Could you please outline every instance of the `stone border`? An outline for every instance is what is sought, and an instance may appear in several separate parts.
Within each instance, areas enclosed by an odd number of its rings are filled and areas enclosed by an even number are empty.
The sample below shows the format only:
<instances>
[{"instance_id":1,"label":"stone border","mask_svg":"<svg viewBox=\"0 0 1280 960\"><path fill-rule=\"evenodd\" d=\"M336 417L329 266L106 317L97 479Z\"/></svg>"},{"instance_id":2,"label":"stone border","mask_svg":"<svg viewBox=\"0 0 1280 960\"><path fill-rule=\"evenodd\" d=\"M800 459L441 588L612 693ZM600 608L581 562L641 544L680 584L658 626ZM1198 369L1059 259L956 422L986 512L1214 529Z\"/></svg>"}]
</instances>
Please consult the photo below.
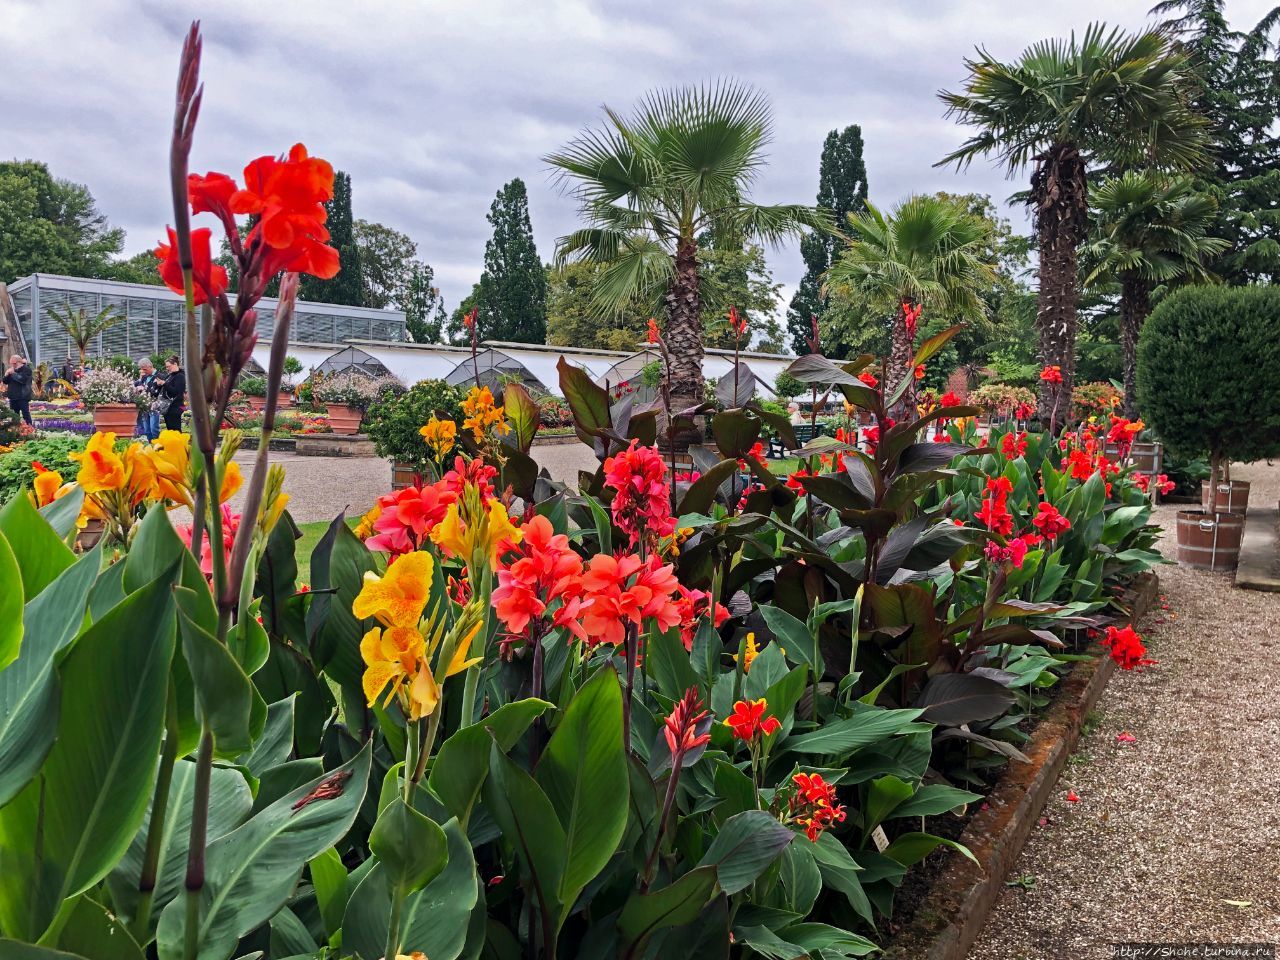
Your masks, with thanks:
<instances>
[{"instance_id":1,"label":"stone border","mask_svg":"<svg viewBox=\"0 0 1280 960\"><path fill-rule=\"evenodd\" d=\"M1109 657L1103 655L1077 664L1061 683L1061 692L1022 749L1031 763L1012 762L957 840L974 854L981 867L952 850L944 852L948 861L910 923L883 953L884 960L962 960L978 937L1036 821L1055 788L1061 772L1080 735L1086 717L1117 667ZM1155 573L1146 572L1137 576L1120 601L1130 609L1122 623L1135 623L1154 606L1160 585Z\"/></svg>"},{"instance_id":2,"label":"stone border","mask_svg":"<svg viewBox=\"0 0 1280 960\"><path fill-rule=\"evenodd\" d=\"M1278 567L1277 558L1280 553L1280 508L1263 508L1256 506L1246 514L1243 534L1236 574L1235 585L1242 588L1280 593L1280 577L1276 573Z\"/></svg>"},{"instance_id":3,"label":"stone border","mask_svg":"<svg viewBox=\"0 0 1280 960\"><path fill-rule=\"evenodd\" d=\"M581 442L575 434L569 433L570 434L544 436L540 435L535 436L532 446L543 446L564 445Z\"/></svg>"}]
</instances>

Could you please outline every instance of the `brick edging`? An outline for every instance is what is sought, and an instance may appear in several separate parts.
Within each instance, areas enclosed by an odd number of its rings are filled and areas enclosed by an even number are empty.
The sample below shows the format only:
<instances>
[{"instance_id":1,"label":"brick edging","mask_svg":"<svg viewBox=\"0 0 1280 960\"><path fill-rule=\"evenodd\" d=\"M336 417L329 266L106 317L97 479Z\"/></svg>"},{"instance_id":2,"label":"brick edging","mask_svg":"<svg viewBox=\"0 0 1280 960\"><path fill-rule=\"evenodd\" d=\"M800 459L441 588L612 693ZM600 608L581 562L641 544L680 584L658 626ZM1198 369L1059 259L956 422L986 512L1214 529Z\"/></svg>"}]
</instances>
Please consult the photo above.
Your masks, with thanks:
<instances>
[{"instance_id":1,"label":"brick edging","mask_svg":"<svg viewBox=\"0 0 1280 960\"><path fill-rule=\"evenodd\" d=\"M1084 721L1117 667L1109 657L1101 656L1077 664L1062 682L1062 692L1034 730L1024 750L1031 763L1011 763L958 839L979 861L978 865L951 849L945 852L948 861L910 923L884 952L884 960L962 960L979 935L1033 827L1055 788L1067 759L1077 743ZM1160 585L1155 573L1146 572L1136 577L1122 598L1131 610L1121 623L1135 623L1154 606Z\"/></svg>"}]
</instances>

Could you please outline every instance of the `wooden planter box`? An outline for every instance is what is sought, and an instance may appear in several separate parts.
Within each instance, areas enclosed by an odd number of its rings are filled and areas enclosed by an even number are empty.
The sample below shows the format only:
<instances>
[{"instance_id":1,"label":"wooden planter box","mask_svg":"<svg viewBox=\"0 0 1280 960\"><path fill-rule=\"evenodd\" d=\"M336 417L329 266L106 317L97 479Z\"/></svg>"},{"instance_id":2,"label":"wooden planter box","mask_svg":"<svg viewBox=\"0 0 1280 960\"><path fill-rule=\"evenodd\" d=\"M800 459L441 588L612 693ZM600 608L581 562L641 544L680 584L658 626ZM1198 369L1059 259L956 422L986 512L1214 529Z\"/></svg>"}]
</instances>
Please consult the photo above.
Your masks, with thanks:
<instances>
[{"instance_id":1,"label":"wooden planter box","mask_svg":"<svg viewBox=\"0 0 1280 960\"><path fill-rule=\"evenodd\" d=\"M132 437L135 432L138 416L138 408L133 404L127 403L119 404L103 404L93 408L93 420L95 432L112 432L121 437Z\"/></svg>"},{"instance_id":2,"label":"wooden planter box","mask_svg":"<svg viewBox=\"0 0 1280 960\"><path fill-rule=\"evenodd\" d=\"M1250 486L1248 481L1233 481L1226 483L1211 484L1207 481L1201 481L1201 505L1205 512L1247 514Z\"/></svg>"},{"instance_id":3,"label":"wooden planter box","mask_svg":"<svg viewBox=\"0 0 1280 960\"><path fill-rule=\"evenodd\" d=\"M363 413L359 408L343 404L326 404L331 428L334 434L350 435L358 433L361 424Z\"/></svg>"},{"instance_id":4,"label":"wooden planter box","mask_svg":"<svg viewBox=\"0 0 1280 960\"><path fill-rule=\"evenodd\" d=\"M392 490L402 490L413 486L415 479L419 475L417 465L396 460L392 460Z\"/></svg>"},{"instance_id":5,"label":"wooden planter box","mask_svg":"<svg viewBox=\"0 0 1280 960\"><path fill-rule=\"evenodd\" d=\"M1176 518L1177 556L1179 563L1196 568L1220 571L1234 570L1238 563L1244 527L1244 515L1236 513L1208 513L1201 511L1179 511Z\"/></svg>"}]
</instances>

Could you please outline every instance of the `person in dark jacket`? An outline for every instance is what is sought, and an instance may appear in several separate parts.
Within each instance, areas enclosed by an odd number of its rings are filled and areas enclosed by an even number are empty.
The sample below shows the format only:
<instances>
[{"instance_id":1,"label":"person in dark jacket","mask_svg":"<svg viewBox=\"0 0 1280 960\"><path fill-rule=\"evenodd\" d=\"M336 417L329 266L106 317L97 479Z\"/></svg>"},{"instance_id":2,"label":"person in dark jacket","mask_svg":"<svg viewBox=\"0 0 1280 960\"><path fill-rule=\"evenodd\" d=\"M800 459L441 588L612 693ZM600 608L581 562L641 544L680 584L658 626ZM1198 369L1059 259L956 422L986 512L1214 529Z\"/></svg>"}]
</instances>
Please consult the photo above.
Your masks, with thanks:
<instances>
[{"instance_id":1,"label":"person in dark jacket","mask_svg":"<svg viewBox=\"0 0 1280 960\"><path fill-rule=\"evenodd\" d=\"M156 440L159 434L160 414L153 409L154 403L160 392L160 387L157 382L157 374L151 359L143 356L138 362L140 375L134 382L135 391L144 397L149 406L139 412L138 418L137 431L152 441Z\"/></svg>"},{"instance_id":2,"label":"person in dark jacket","mask_svg":"<svg viewBox=\"0 0 1280 960\"><path fill-rule=\"evenodd\" d=\"M8 369L3 376L8 402L11 409L20 414L27 425L33 425L29 407L32 396L32 386L33 372L31 367L21 355L10 356Z\"/></svg>"},{"instance_id":3,"label":"person in dark jacket","mask_svg":"<svg viewBox=\"0 0 1280 960\"><path fill-rule=\"evenodd\" d=\"M175 355L168 358L165 362L166 371L163 376L157 375L156 383L160 384L159 398L169 401L167 408L162 412L166 429L180 431L182 423L182 415L185 410L186 390L185 372L181 369L179 358Z\"/></svg>"}]
</instances>

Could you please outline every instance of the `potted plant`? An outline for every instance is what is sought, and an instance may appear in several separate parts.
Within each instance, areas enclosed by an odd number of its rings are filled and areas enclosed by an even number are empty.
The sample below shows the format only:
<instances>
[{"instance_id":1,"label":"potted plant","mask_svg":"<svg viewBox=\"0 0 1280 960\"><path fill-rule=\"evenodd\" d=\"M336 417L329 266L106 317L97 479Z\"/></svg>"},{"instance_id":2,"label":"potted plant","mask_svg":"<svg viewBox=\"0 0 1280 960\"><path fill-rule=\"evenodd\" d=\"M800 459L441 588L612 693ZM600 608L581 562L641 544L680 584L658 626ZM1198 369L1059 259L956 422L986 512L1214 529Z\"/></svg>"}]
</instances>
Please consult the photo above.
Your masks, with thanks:
<instances>
[{"instance_id":1,"label":"potted plant","mask_svg":"<svg viewBox=\"0 0 1280 960\"><path fill-rule=\"evenodd\" d=\"M148 402L146 395L135 390L132 379L121 371L108 367L85 370L77 385L82 402L93 411L94 429L99 432L112 432L125 437L131 437L134 433L139 412Z\"/></svg>"},{"instance_id":2,"label":"potted plant","mask_svg":"<svg viewBox=\"0 0 1280 960\"><path fill-rule=\"evenodd\" d=\"M452 420L461 425L461 405L466 393L464 389L450 385L441 380L425 380L402 392L390 395L370 406L367 418L367 431L378 455L393 462L393 487L399 490L412 485L416 476L429 476L427 462L430 454L419 430L434 416L440 420Z\"/></svg>"},{"instance_id":3,"label":"potted plant","mask_svg":"<svg viewBox=\"0 0 1280 960\"><path fill-rule=\"evenodd\" d=\"M1175 455L1186 457L1208 455L1211 475L1205 484L1203 510L1178 513L1178 559L1194 566L1228 570L1236 565L1248 494L1248 482L1231 481L1230 464L1280 456L1280 383L1274 376L1280 365L1280 343L1273 334L1274 317L1280 313L1280 290L1269 287L1188 287L1169 296L1157 306L1143 329L1139 342L1137 379L1139 407L1148 423Z\"/></svg>"},{"instance_id":4,"label":"potted plant","mask_svg":"<svg viewBox=\"0 0 1280 960\"><path fill-rule=\"evenodd\" d=\"M277 408L283 408L291 406L293 402L293 395L296 388L295 379L304 369L302 363L295 356L287 356L283 364L283 374L280 384L277 401Z\"/></svg>"},{"instance_id":5,"label":"potted plant","mask_svg":"<svg viewBox=\"0 0 1280 960\"><path fill-rule=\"evenodd\" d=\"M266 405L266 394L267 382L264 377L250 376L242 376L238 384L238 388L245 398L250 408L256 412L262 411Z\"/></svg>"},{"instance_id":6,"label":"potted plant","mask_svg":"<svg viewBox=\"0 0 1280 960\"><path fill-rule=\"evenodd\" d=\"M317 383L313 392L315 399L326 406L332 431L337 434L353 434L358 433L366 410L377 401L403 390L403 386L393 377L374 377L355 372L342 372Z\"/></svg>"}]
</instances>

